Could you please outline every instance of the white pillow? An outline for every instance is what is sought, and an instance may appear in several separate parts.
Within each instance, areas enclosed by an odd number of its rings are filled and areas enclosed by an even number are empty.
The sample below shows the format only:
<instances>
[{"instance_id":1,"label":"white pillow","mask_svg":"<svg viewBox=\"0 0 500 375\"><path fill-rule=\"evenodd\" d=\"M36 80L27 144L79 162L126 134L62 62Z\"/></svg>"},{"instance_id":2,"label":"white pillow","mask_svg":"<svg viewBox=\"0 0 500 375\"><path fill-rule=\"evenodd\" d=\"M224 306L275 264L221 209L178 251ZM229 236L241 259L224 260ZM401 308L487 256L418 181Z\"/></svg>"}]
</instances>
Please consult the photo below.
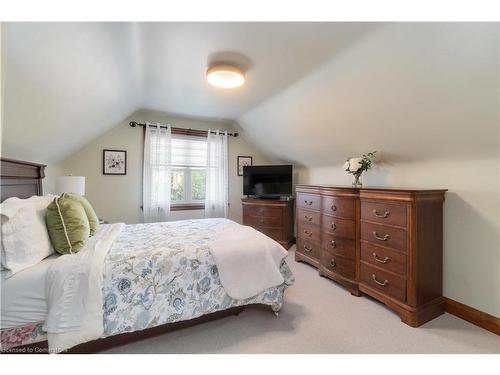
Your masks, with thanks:
<instances>
[{"instance_id":1,"label":"white pillow","mask_svg":"<svg viewBox=\"0 0 500 375\"><path fill-rule=\"evenodd\" d=\"M42 196L34 196L25 199L21 199L16 197L12 197L7 199L1 203L0 208L0 214L7 219L13 217L20 208L28 206L33 206L37 209L41 209L45 210L50 203L52 202L56 195L49 194Z\"/></svg>"},{"instance_id":2,"label":"white pillow","mask_svg":"<svg viewBox=\"0 0 500 375\"><path fill-rule=\"evenodd\" d=\"M45 218L45 212L46 208L54 198L54 196L47 196L39 197L35 196L28 199L9 198L1 204L2 224L1 228L2 236L2 266L8 270L7 278L22 270L36 264L54 252L46 227Z\"/></svg>"}]
</instances>

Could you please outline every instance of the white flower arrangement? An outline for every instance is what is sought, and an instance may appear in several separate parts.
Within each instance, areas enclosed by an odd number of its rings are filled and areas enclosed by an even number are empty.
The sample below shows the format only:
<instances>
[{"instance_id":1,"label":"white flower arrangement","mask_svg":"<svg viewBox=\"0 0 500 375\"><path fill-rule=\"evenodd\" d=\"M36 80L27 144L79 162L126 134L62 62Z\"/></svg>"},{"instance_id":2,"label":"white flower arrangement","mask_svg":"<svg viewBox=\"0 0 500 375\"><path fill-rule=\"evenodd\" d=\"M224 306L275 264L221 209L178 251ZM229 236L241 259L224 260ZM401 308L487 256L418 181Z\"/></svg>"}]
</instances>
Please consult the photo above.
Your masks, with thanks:
<instances>
[{"instance_id":1,"label":"white flower arrangement","mask_svg":"<svg viewBox=\"0 0 500 375\"><path fill-rule=\"evenodd\" d=\"M350 174L359 175L363 172L368 170L372 168L375 155L377 151L373 151L366 154L364 154L360 157L348 158L344 164L344 170Z\"/></svg>"}]
</instances>

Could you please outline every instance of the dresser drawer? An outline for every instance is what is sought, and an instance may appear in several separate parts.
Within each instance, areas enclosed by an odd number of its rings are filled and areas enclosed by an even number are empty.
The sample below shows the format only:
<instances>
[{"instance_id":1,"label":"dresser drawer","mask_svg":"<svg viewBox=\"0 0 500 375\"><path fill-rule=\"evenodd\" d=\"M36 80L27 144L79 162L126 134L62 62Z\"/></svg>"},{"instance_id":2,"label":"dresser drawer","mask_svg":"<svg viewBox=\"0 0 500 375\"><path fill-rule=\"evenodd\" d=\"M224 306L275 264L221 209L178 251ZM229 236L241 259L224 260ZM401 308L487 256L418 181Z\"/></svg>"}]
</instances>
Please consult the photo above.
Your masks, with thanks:
<instances>
[{"instance_id":1,"label":"dresser drawer","mask_svg":"<svg viewBox=\"0 0 500 375\"><path fill-rule=\"evenodd\" d=\"M331 272L336 273L344 277L351 279L355 279L355 261L335 255L331 254L330 252L322 251L321 256L321 263L324 268Z\"/></svg>"},{"instance_id":2,"label":"dresser drawer","mask_svg":"<svg viewBox=\"0 0 500 375\"><path fill-rule=\"evenodd\" d=\"M351 219L355 219L355 201L351 199L343 199L331 197L327 197L323 196L321 201L322 213L325 214L343 218Z\"/></svg>"},{"instance_id":3,"label":"dresser drawer","mask_svg":"<svg viewBox=\"0 0 500 375\"><path fill-rule=\"evenodd\" d=\"M374 243L378 245L385 246L403 251L406 251L407 245L407 235L406 230L377 224L370 223L362 221L361 224L361 239Z\"/></svg>"},{"instance_id":4,"label":"dresser drawer","mask_svg":"<svg viewBox=\"0 0 500 375\"><path fill-rule=\"evenodd\" d=\"M390 271L398 274L402 276L402 277L406 277L406 255L399 252L373 245L369 243L365 242L361 242L361 258L364 262L372 264L377 266L382 269Z\"/></svg>"},{"instance_id":5,"label":"dresser drawer","mask_svg":"<svg viewBox=\"0 0 500 375\"><path fill-rule=\"evenodd\" d=\"M321 245L323 250L328 251L333 254L342 256L350 259L355 260L356 248L354 240L350 239L337 237L334 235L323 232L321 235Z\"/></svg>"},{"instance_id":6,"label":"dresser drawer","mask_svg":"<svg viewBox=\"0 0 500 375\"><path fill-rule=\"evenodd\" d=\"M243 216L247 216L266 217L281 217L283 212L283 209L279 207L274 207L254 205L243 205Z\"/></svg>"},{"instance_id":7,"label":"dresser drawer","mask_svg":"<svg viewBox=\"0 0 500 375\"><path fill-rule=\"evenodd\" d=\"M342 219L326 215L322 215L322 220L321 218L322 226L322 230L326 232L331 234L335 234L336 236L354 239L356 235L356 229L354 220Z\"/></svg>"},{"instance_id":8,"label":"dresser drawer","mask_svg":"<svg viewBox=\"0 0 500 375\"><path fill-rule=\"evenodd\" d=\"M362 261L360 265L360 282L387 295L395 298L403 302L406 300L406 281L405 279L371 266Z\"/></svg>"},{"instance_id":9,"label":"dresser drawer","mask_svg":"<svg viewBox=\"0 0 500 375\"><path fill-rule=\"evenodd\" d=\"M302 208L319 211L320 209L320 196L318 195L309 194L305 193L297 193L297 207Z\"/></svg>"},{"instance_id":10,"label":"dresser drawer","mask_svg":"<svg viewBox=\"0 0 500 375\"><path fill-rule=\"evenodd\" d=\"M319 243L315 242L302 238L298 237L297 242L296 251L307 256L316 260L319 260L321 252Z\"/></svg>"},{"instance_id":11,"label":"dresser drawer","mask_svg":"<svg viewBox=\"0 0 500 375\"><path fill-rule=\"evenodd\" d=\"M282 220L282 216L275 217L273 216L267 217L269 216L260 216L260 217L249 215L245 215L244 217L243 224L255 227L255 226L270 227L281 227L283 223Z\"/></svg>"},{"instance_id":12,"label":"dresser drawer","mask_svg":"<svg viewBox=\"0 0 500 375\"><path fill-rule=\"evenodd\" d=\"M259 226L253 226L253 228L261 232L276 241L281 241L285 240L284 235L282 228L271 228Z\"/></svg>"},{"instance_id":13,"label":"dresser drawer","mask_svg":"<svg viewBox=\"0 0 500 375\"><path fill-rule=\"evenodd\" d=\"M405 205L397 204L392 204L361 201L361 219L375 222L383 224L396 225L396 226L407 227L407 209Z\"/></svg>"},{"instance_id":14,"label":"dresser drawer","mask_svg":"<svg viewBox=\"0 0 500 375\"><path fill-rule=\"evenodd\" d=\"M299 209L297 212L297 221L312 225L319 225L320 223L320 219L321 217L320 212L316 211L312 211L303 209Z\"/></svg>"},{"instance_id":15,"label":"dresser drawer","mask_svg":"<svg viewBox=\"0 0 500 375\"><path fill-rule=\"evenodd\" d=\"M297 236L298 238L302 238L315 242L319 244L320 242L320 228L317 226L309 224L306 224L302 222L299 222L297 226Z\"/></svg>"}]
</instances>

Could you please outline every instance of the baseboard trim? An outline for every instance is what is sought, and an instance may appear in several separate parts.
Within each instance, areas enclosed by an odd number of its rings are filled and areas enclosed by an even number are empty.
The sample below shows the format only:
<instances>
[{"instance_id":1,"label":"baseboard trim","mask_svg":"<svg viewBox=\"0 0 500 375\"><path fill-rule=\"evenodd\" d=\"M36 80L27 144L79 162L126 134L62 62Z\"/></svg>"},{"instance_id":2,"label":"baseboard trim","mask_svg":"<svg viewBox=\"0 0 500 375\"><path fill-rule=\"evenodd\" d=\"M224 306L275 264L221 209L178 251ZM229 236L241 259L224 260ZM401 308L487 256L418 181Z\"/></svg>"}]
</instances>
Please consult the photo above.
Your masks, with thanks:
<instances>
[{"instance_id":1,"label":"baseboard trim","mask_svg":"<svg viewBox=\"0 0 500 375\"><path fill-rule=\"evenodd\" d=\"M445 297L446 305L446 312L456 316L473 324L496 334L496 335L500 335L500 319L494 316L471 307L454 300Z\"/></svg>"}]
</instances>

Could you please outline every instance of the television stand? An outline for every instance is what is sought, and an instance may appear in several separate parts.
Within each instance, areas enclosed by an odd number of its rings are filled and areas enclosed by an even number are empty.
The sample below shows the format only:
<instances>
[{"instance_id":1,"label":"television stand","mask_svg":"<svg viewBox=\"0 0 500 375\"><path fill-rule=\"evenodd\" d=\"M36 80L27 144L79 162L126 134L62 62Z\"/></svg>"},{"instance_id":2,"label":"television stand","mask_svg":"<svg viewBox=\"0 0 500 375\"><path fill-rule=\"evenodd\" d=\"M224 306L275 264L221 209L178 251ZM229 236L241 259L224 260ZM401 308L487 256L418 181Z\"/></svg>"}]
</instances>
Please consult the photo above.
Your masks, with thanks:
<instances>
[{"instance_id":1,"label":"television stand","mask_svg":"<svg viewBox=\"0 0 500 375\"><path fill-rule=\"evenodd\" d=\"M290 198L286 200L281 199L278 197L274 199L264 198L254 198L249 197L242 198L243 214L243 225L248 225L261 232L278 242L288 250L295 242L293 229L294 217L294 199Z\"/></svg>"}]
</instances>

